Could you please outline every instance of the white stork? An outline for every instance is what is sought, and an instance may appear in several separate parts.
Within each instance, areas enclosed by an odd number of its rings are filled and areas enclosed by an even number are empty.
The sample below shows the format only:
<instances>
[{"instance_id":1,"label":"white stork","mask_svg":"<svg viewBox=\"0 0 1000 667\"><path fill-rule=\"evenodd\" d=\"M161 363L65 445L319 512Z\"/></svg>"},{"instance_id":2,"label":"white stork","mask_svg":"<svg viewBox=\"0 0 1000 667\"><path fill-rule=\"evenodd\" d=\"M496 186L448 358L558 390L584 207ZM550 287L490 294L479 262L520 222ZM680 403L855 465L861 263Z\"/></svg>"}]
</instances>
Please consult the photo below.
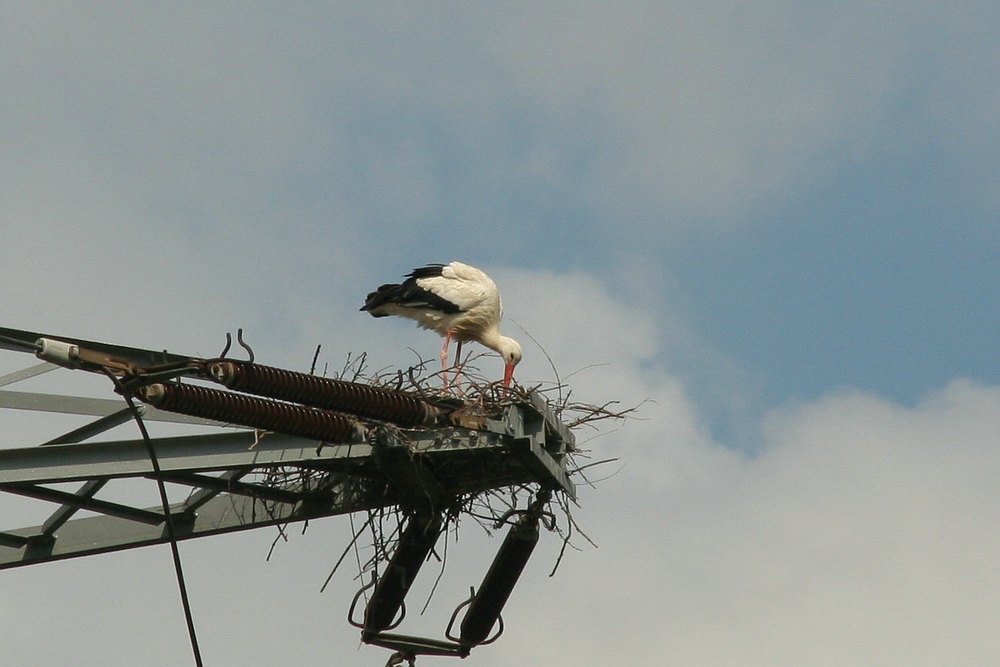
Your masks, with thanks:
<instances>
[{"instance_id":1,"label":"white stork","mask_svg":"<svg viewBox=\"0 0 1000 667\"><path fill-rule=\"evenodd\" d=\"M423 328L435 330L446 339L440 353L444 383L447 388L448 348L452 339L457 341L456 359L460 363L462 342L476 341L500 354L505 362L504 386L509 387L515 366L522 359L522 350L516 340L500 334L499 328L502 312L500 293L494 281L480 269L456 261L445 265L433 264L413 270L402 284L386 284L369 294L361 311L367 311L374 317L394 315L413 319Z\"/></svg>"}]
</instances>

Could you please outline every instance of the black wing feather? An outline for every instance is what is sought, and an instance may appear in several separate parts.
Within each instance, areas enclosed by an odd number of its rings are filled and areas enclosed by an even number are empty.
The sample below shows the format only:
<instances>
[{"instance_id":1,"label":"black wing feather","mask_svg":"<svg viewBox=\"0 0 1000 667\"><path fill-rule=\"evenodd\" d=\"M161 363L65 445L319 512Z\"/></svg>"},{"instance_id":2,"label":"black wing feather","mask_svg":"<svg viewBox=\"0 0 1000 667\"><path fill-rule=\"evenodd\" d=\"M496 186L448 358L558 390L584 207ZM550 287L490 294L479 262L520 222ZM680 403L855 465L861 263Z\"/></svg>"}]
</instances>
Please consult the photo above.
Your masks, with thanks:
<instances>
[{"instance_id":1,"label":"black wing feather","mask_svg":"<svg viewBox=\"0 0 1000 667\"><path fill-rule=\"evenodd\" d=\"M449 314L459 313L462 309L456 304L432 292L422 288L416 283L417 279L440 276L445 265L441 264L434 264L416 269L407 275L407 280L400 284L386 284L381 286L374 292L368 294L365 304L360 310L369 312L376 317L382 317L388 313L375 312L379 307L389 304L393 304L403 307L419 309L425 308L439 311Z\"/></svg>"}]
</instances>

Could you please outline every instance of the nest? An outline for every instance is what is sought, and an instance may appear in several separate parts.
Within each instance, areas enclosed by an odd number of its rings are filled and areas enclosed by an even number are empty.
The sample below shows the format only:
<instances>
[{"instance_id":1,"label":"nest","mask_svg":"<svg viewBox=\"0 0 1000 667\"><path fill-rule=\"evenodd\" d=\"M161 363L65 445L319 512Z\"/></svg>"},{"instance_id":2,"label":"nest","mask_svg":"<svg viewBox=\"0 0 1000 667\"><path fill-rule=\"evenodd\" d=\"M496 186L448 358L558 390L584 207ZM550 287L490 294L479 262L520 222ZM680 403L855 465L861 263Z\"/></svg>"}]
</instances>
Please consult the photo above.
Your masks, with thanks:
<instances>
[{"instance_id":1,"label":"nest","mask_svg":"<svg viewBox=\"0 0 1000 667\"><path fill-rule=\"evenodd\" d=\"M341 368L331 374L326 364L319 374L342 380L412 393L433 404L444 404L474 416L499 417L513 404L529 402L532 394L544 395L553 414L571 430L587 429L599 436L605 422L620 422L631 416L640 406L621 409L617 402L595 405L572 400L572 392L560 382L524 387L517 384L508 389L482 374L476 364L482 355L471 355L446 374L450 390L445 390L445 376L437 362L421 359L407 369L383 369L373 372L368 369L367 354L349 355ZM334 575L352 553L358 579L375 574L392 555L406 518L400 507L368 509L366 518L358 524L358 513L350 515L353 537L334 565L321 590L325 589ZM518 513L538 498L539 484L531 482L458 497L447 511L442 571L446 562L448 532L456 532L464 519L472 520L489 534L515 521ZM568 548L578 550L577 538L597 546L579 527L571 510L576 503L561 491L551 495L542 514L542 525L560 536L562 544L549 575L554 576ZM326 473L302 468L278 468L265 473L261 483L268 486L306 490L320 487ZM590 452L578 446L567 454L567 473L592 488L598 481L587 476L590 469L613 463L617 459L591 460ZM287 525L280 525L267 559L279 542L287 540ZM316 349L310 373L316 374L320 348ZM302 530L308 530L308 520Z\"/></svg>"}]
</instances>

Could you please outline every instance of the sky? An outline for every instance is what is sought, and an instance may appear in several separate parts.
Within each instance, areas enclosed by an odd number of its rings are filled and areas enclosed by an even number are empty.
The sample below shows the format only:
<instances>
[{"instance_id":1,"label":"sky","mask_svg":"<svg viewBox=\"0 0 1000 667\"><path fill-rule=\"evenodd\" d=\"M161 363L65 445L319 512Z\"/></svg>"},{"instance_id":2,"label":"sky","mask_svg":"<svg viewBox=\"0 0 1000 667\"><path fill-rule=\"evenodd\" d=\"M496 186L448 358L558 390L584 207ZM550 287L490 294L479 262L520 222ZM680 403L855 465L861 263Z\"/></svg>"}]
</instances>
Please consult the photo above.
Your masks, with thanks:
<instances>
[{"instance_id":1,"label":"sky","mask_svg":"<svg viewBox=\"0 0 1000 667\"><path fill-rule=\"evenodd\" d=\"M619 460L595 469L573 515L597 548L580 539L549 578L561 541L547 533L505 610L505 635L467 658L474 665L980 665L998 662L1000 511L1000 367L996 358L1000 272L1000 8L995 2L762 2L572 3L21 3L0 7L0 261L5 269L0 326L206 356L219 354L226 333L242 327L262 363L306 371L318 344L330 369L363 352L377 370L435 357L441 343L431 332L357 312L367 291L426 263L461 260L488 270L504 292L505 330L526 349L515 378L524 385L562 381L579 401L641 407L634 418L576 434L591 458ZM205 664L384 664L389 652L361 645L345 614L358 583L341 571L326 592L318 591L353 531L348 517L333 517L293 531L268 559L274 531L189 541L180 547ZM1 572L0 613L7 655L17 664L193 665L168 549L156 547ZM440 636L452 609L481 578L500 542L471 524L461 530L431 607L402 631ZM5 410L4 447L30 446L56 426ZM99 381L49 377L22 386L113 396ZM19 500L0 497L2 529L33 524ZM32 364L30 356L1 352L2 373ZM483 371L502 373L499 358L484 357Z\"/></svg>"}]
</instances>

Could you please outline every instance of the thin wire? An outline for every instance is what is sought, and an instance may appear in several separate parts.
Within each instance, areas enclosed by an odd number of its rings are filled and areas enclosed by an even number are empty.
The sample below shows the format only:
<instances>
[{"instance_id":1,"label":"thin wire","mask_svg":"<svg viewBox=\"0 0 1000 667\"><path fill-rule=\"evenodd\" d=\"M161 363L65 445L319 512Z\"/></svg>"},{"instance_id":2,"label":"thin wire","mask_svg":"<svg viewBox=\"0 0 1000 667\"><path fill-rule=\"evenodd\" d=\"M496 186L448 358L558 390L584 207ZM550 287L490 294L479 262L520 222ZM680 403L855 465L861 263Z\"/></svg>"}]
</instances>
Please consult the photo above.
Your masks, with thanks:
<instances>
[{"instance_id":1,"label":"thin wire","mask_svg":"<svg viewBox=\"0 0 1000 667\"><path fill-rule=\"evenodd\" d=\"M564 404L562 393L563 384L556 367L551 357L542 345L518 322L512 318L509 318L511 322L517 326L540 350L546 358L555 377L558 400L558 405L562 406Z\"/></svg>"},{"instance_id":2,"label":"thin wire","mask_svg":"<svg viewBox=\"0 0 1000 667\"><path fill-rule=\"evenodd\" d=\"M104 373L110 378L124 398L139 429L149 457L158 489L164 514L166 530L171 550L175 573L195 663L199 667L204 667L199 647L181 562L177 541L177 537L159 464L153 445L140 413L130 393L120 380L108 368L103 368Z\"/></svg>"},{"instance_id":3,"label":"thin wire","mask_svg":"<svg viewBox=\"0 0 1000 667\"><path fill-rule=\"evenodd\" d=\"M35 342L29 342L17 338L0 335L0 343L19 347L36 352L41 351L42 346Z\"/></svg>"},{"instance_id":4,"label":"thin wire","mask_svg":"<svg viewBox=\"0 0 1000 667\"><path fill-rule=\"evenodd\" d=\"M445 534L445 538L440 569L430 592L420 613L421 616L425 613L430 603L443 576L447 563L449 534L446 526L443 531Z\"/></svg>"},{"instance_id":5,"label":"thin wire","mask_svg":"<svg viewBox=\"0 0 1000 667\"><path fill-rule=\"evenodd\" d=\"M321 593L324 592L339 567L349 552L351 548L355 546L357 541L361 534L368 526L372 519L370 515L368 519L354 534L351 541L337 561L329 575L320 590Z\"/></svg>"}]
</instances>

